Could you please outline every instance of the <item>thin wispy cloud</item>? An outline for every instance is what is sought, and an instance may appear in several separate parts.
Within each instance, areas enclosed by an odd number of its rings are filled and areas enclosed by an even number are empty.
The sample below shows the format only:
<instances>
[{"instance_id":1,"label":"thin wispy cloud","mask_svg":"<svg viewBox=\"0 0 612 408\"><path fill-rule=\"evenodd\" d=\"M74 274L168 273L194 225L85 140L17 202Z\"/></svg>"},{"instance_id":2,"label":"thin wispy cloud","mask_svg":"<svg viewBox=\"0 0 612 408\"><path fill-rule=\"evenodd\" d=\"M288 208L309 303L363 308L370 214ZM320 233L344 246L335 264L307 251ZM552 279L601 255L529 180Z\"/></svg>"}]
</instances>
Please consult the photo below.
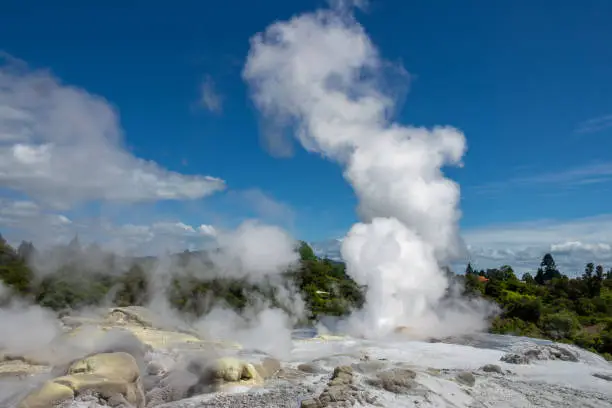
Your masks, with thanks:
<instances>
[{"instance_id":1,"label":"thin wispy cloud","mask_svg":"<svg viewBox=\"0 0 612 408\"><path fill-rule=\"evenodd\" d=\"M607 114L598 117L592 118L581 123L575 128L575 133L581 134L594 133L602 131L607 129L612 128L612 114Z\"/></svg>"},{"instance_id":2,"label":"thin wispy cloud","mask_svg":"<svg viewBox=\"0 0 612 408\"><path fill-rule=\"evenodd\" d=\"M218 92L216 84L212 77L210 75L206 75L201 85L201 89L200 102L202 107L213 113L221 113L223 108L223 96Z\"/></svg>"},{"instance_id":3,"label":"thin wispy cloud","mask_svg":"<svg viewBox=\"0 0 612 408\"><path fill-rule=\"evenodd\" d=\"M562 187L567 189L585 185L601 184L612 182L612 162L607 162L603 163L594 163L586 165L569 168L565 170L554 172L548 172L511 178L507 180L498 181L481 184L471 187L473 191L483 194L495 193L511 189L548 186L557 188Z\"/></svg>"}]
</instances>

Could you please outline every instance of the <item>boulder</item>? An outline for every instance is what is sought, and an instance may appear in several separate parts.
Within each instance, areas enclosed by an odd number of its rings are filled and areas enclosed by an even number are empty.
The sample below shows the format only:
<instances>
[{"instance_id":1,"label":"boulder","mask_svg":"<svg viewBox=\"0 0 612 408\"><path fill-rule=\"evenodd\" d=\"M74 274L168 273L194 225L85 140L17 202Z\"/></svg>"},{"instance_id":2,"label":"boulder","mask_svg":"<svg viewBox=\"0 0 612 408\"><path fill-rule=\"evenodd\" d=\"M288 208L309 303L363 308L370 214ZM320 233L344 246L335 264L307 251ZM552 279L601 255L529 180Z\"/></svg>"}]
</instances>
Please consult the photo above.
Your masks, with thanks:
<instances>
[{"instance_id":1,"label":"boulder","mask_svg":"<svg viewBox=\"0 0 612 408\"><path fill-rule=\"evenodd\" d=\"M62 402L74 399L74 390L68 386L50 381L47 381L42 387L28 395L18 406L18 408L49 408Z\"/></svg>"},{"instance_id":2,"label":"boulder","mask_svg":"<svg viewBox=\"0 0 612 408\"><path fill-rule=\"evenodd\" d=\"M253 365L259 374L263 379L268 379L275 375L281 368L281 364L279 360L270 357L266 357L259 363Z\"/></svg>"},{"instance_id":3,"label":"boulder","mask_svg":"<svg viewBox=\"0 0 612 408\"><path fill-rule=\"evenodd\" d=\"M503 374L503 370L502 369L499 365L492 364L488 364L482 367L481 366L481 370L488 373L494 373Z\"/></svg>"},{"instance_id":4,"label":"boulder","mask_svg":"<svg viewBox=\"0 0 612 408\"><path fill-rule=\"evenodd\" d=\"M569 349L558 344L552 344L550 345L538 345L525 348L515 353L510 353L502 356L500 360L511 364L528 364L535 360L557 360L573 362L577 362L579 361L577 353Z\"/></svg>"},{"instance_id":5,"label":"boulder","mask_svg":"<svg viewBox=\"0 0 612 408\"><path fill-rule=\"evenodd\" d=\"M461 372L455 377L457 381L458 382L464 385L471 386L469 387L474 386L476 381L474 376L471 372L463 371L465 372Z\"/></svg>"},{"instance_id":6,"label":"boulder","mask_svg":"<svg viewBox=\"0 0 612 408\"><path fill-rule=\"evenodd\" d=\"M224 382L228 382L251 381L255 383L263 383L263 378L257 370L254 365L238 359L230 357L225 357L217 360L216 361L213 366L213 378Z\"/></svg>"},{"instance_id":7,"label":"boulder","mask_svg":"<svg viewBox=\"0 0 612 408\"><path fill-rule=\"evenodd\" d=\"M416 376L415 372L409 369L401 368L394 368L381 372L377 373L375 377L371 378L367 381L369 385L397 394L407 394L417 387L417 384L415 380Z\"/></svg>"},{"instance_id":8,"label":"boulder","mask_svg":"<svg viewBox=\"0 0 612 408\"><path fill-rule=\"evenodd\" d=\"M137 408L143 408L145 402L139 368L134 357L127 353L120 352L116 353L105 353L93 355L73 363L68 369L67 374L45 383L42 388L28 395L20 404L19 408L51 407L59 402L71 400L77 395L89 392L98 395L105 400L114 399L124 400Z\"/></svg>"},{"instance_id":9,"label":"boulder","mask_svg":"<svg viewBox=\"0 0 612 408\"><path fill-rule=\"evenodd\" d=\"M33 361L27 358L17 358L11 357L11 358L0 361L0 378L13 377L23 377L50 372L52 368L49 364L44 364L43 362Z\"/></svg>"}]
</instances>

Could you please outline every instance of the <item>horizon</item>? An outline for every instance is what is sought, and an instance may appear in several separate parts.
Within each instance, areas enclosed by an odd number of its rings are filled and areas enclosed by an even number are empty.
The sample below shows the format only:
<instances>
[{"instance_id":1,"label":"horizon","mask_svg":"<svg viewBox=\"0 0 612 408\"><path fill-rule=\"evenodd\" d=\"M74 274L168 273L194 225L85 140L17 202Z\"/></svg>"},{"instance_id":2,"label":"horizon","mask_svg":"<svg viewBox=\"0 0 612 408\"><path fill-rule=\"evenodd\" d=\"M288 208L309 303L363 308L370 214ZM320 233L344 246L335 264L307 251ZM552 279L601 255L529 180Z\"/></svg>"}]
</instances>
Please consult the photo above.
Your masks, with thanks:
<instances>
[{"instance_id":1,"label":"horizon","mask_svg":"<svg viewBox=\"0 0 612 408\"><path fill-rule=\"evenodd\" d=\"M121 7L82 5L69 11L36 1L28 6L12 1L0 18L0 143L0 233L12 243L24 240L43 245L70 240L76 233L84 243L96 242L108 248L160 253L168 248L196 249L212 241L219 231L232 231L248 219L280 227L296 239L317 245L343 237L360 218L357 198L338 165L303 149L284 128L270 137L244 74L254 36L275 22L327 6L324 1L299 1L290 4L269 0L263 6L229 2L214 7L190 2L178 12L158 5ZM536 269L544 253L551 252L564 274L580 273L588 261L612 267L612 215L604 199L612 188L612 163L606 154L612 147L612 81L605 67L612 65L612 53L605 44L612 31L603 16L612 12L612 4L594 1L577 7L561 2L553 15L544 5L474 2L479 6L469 10L447 2L443 6L413 5L380 0L354 12L358 22L372 40L386 63L380 85L395 101L391 122L419 127L452 126L464 133L468 145L459 167L442 166L445 175L461 187L460 232L468 251L461 260L483 270L509 264L518 272Z\"/></svg>"}]
</instances>

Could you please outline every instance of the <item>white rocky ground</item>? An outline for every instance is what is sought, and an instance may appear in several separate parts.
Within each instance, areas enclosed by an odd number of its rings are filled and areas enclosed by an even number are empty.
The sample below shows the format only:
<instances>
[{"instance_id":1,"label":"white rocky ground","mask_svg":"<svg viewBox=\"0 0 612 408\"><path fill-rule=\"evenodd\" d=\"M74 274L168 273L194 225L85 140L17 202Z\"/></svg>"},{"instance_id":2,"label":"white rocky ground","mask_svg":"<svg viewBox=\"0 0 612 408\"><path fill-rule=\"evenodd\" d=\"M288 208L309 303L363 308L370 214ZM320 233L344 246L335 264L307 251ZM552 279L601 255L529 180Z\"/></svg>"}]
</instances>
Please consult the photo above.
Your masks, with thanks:
<instances>
[{"instance_id":1,"label":"white rocky ground","mask_svg":"<svg viewBox=\"0 0 612 408\"><path fill-rule=\"evenodd\" d=\"M338 336L307 338L296 333L291 354L280 363L257 351L237 348L230 344L198 339L195 335L151 327L149 323L136 321L124 322L115 310L106 321L106 330L111 326L112 338L92 344L93 335L77 338L86 355L103 352L126 353L133 355L137 379L117 380L117 371L97 368L86 359L71 365L37 363L34 357L18 360L11 357L0 363L0 407L40 408L57 406L67 408L130 407L191 408L218 407L401 407L612 407L612 365L596 355L570 346L507 336L484 335L433 342L411 341L399 338L375 341ZM68 390L68 397L62 401L45 402L38 397L24 400L25 395L38 389L45 379L70 385L74 391ZM60 357L62 347L52 349ZM100 375L108 377L101 382Z\"/></svg>"}]
</instances>

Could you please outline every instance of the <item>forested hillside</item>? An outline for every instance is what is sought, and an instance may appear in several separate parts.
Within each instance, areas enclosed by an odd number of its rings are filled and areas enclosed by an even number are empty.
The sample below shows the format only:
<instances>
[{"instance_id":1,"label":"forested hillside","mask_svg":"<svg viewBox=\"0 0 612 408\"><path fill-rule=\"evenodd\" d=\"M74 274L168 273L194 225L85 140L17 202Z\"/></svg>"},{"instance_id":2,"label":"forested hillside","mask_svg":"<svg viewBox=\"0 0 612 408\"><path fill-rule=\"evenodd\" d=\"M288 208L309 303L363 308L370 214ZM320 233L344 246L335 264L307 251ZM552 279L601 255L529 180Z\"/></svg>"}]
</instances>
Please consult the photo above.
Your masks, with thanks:
<instances>
[{"instance_id":1,"label":"forested hillside","mask_svg":"<svg viewBox=\"0 0 612 408\"><path fill-rule=\"evenodd\" d=\"M469 263L464 276L466 293L473 296L483 296L498 303L504 312L492 322L491 331L495 333L521 335L539 338L546 338L561 342L573 343L612 359L612 269L605 271L601 265L587 264L582 275L570 278L559 271L551 254L545 254L535 274L526 273L519 279L510 266L503 266L498 269L475 271Z\"/></svg>"},{"instance_id":2,"label":"forested hillside","mask_svg":"<svg viewBox=\"0 0 612 408\"><path fill-rule=\"evenodd\" d=\"M23 242L16 250L0 237L0 278L16 295L58 311L66 309L98 305L145 305L150 299L151 287L161 287L174 308L195 317L203 315L215 305L222 305L241 311L254 302L266 301L273 307L285 307L278 289L286 288L285 293L299 292L307 305L307 320L313 321L322 316L343 316L364 305L366 288L358 286L346 273L343 263L317 257L307 244L301 243L299 264L282 275L255 283L245 279L220 277L206 252L186 252L173 255L161 272L154 258L126 258L107 253L96 247L82 247L76 239L65 246L41 253L30 243ZM605 271L603 267L589 262L581 276L570 278L559 271L552 256L546 253L534 274L526 273L519 279L510 266L477 271L468 264L465 274L457 275L447 271L464 289L464 295L484 297L498 304L503 312L492 320L490 330L495 333L521 335L573 343L612 359L612 270ZM33 271L32 264L50 266L42 273Z\"/></svg>"}]
</instances>

